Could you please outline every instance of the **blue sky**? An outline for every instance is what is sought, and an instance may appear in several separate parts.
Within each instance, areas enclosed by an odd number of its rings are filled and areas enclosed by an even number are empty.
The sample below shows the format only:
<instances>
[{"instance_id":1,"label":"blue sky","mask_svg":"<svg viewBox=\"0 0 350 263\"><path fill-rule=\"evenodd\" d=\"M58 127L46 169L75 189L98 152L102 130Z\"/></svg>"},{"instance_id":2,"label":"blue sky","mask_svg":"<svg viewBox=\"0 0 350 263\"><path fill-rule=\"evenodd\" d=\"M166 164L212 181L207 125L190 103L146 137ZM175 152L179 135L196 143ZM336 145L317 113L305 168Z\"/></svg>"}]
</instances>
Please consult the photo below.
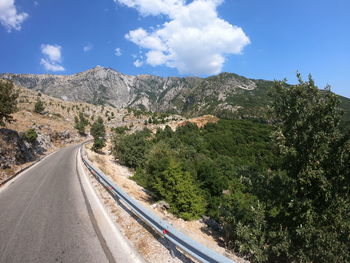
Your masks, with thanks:
<instances>
[{"instance_id":1,"label":"blue sky","mask_svg":"<svg viewBox=\"0 0 350 263\"><path fill-rule=\"evenodd\" d=\"M350 0L298 0L288 1L266 0L191 0L101 0L97 1L39 0L0 0L0 72L29 73L73 74L98 65L109 67L126 74L153 74L163 76L186 76L191 75L206 76L225 71L232 72L251 78L274 79L282 79L286 77L291 83L295 83L295 74L298 69L304 76L311 72L320 88L330 83L334 92L350 98Z\"/></svg>"}]
</instances>

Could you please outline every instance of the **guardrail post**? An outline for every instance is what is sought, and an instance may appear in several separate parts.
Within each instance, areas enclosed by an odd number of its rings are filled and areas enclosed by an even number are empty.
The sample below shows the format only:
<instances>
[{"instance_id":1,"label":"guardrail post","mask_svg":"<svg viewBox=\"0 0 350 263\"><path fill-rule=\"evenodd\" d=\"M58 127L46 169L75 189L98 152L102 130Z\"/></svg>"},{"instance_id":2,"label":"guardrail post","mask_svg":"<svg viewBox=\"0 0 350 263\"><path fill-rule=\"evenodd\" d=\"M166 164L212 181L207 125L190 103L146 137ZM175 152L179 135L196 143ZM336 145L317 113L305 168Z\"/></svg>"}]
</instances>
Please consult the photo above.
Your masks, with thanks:
<instances>
[{"instance_id":1,"label":"guardrail post","mask_svg":"<svg viewBox=\"0 0 350 263\"><path fill-rule=\"evenodd\" d=\"M178 252L178 251L175 245L171 242L169 241L171 240L166 239L168 249L172 258L175 258L176 256L176 252Z\"/></svg>"}]
</instances>

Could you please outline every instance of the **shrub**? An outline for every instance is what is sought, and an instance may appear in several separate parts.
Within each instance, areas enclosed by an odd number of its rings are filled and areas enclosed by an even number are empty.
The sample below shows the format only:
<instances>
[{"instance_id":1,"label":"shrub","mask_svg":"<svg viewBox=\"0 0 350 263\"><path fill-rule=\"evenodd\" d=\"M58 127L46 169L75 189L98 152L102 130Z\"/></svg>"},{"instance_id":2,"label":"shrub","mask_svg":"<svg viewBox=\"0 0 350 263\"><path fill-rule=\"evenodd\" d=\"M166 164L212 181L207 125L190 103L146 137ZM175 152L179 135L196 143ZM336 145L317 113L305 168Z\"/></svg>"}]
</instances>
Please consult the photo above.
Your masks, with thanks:
<instances>
[{"instance_id":1,"label":"shrub","mask_svg":"<svg viewBox=\"0 0 350 263\"><path fill-rule=\"evenodd\" d=\"M23 139L27 141L28 142L32 143L32 144L36 142L38 136L35 130L34 129L31 129L27 130L27 131L23 133Z\"/></svg>"},{"instance_id":2,"label":"shrub","mask_svg":"<svg viewBox=\"0 0 350 263\"><path fill-rule=\"evenodd\" d=\"M45 109L44 104L40 99L38 99L34 107L34 112L39 113L37 114L42 114L44 110Z\"/></svg>"},{"instance_id":3,"label":"shrub","mask_svg":"<svg viewBox=\"0 0 350 263\"><path fill-rule=\"evenodd\" d=\"M93 145L91 149L92 150L95 152L97 152L103 148L104 146L105 148L106 143L105 145L105 140L102 138L98 138L94 139Z\"/></svg>"}]
</instances>

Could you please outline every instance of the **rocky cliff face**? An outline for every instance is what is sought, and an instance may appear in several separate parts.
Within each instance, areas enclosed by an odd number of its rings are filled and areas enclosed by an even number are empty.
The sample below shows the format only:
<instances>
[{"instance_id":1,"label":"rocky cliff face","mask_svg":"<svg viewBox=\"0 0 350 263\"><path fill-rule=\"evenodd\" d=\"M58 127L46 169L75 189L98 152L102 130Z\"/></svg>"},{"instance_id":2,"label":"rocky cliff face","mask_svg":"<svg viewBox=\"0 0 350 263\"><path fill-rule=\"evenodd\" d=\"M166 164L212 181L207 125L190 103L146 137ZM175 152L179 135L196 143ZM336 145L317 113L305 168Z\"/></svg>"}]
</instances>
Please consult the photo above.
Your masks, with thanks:
<instances>
[{"instance_id":1,"label":"rocky cliff face","mask_svg":"<svg viewBox=\"0 0 350 263\"><path fill-rule=\"evenodd\" d=\"M0 169L5 169L10 167L16 164L19 164L35 160L35 150L30 143L27 142L15 131L3 128L1 128L0 131Z\"/></svg>"},{"instance_id":2,"label":"rocky cliff face","mask_svg":"<svg viewBox=\"0 0 350 263\"><path fill-rule=\"evenodd\" d=\"M45 94L70 101L82 101L95 104L110 105L119 108L129 107L138 108L145 110L168 112L191 115L196 115L210 113L218 114L223 112L234 113L245 107L243 104L261 92L261 88L258 81L249 79L235 74L223 73L213 77L205 78L188 77L184 78L172 77L165 78L149 75L144 75L132 76L123 74L109 68L105 68L98 66L94 68L77 74L65 76L51 75L17 74L0 74L0 78L10 79L22 87L39 91ZM238 99L243 95L245 100Z\"/></svg>"}]
</instances>

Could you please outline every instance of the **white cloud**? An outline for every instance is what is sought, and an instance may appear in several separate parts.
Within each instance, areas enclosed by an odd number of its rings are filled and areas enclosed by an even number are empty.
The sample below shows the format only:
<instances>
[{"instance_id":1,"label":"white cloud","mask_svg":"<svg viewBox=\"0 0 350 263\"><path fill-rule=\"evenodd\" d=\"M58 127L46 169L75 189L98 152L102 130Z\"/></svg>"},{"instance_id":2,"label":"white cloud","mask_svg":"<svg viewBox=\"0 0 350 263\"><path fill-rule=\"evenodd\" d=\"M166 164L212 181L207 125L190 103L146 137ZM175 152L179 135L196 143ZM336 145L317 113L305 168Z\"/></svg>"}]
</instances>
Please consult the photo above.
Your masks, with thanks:
<instances>
[{"instance_id":1,"label":"white cloud","mask_svg":"<svg viewBox=\"0 0 350 263\"><path fill-rule=\"evenodd\" d=\"M152 35L147 33L144 29L140 28L129 32L125 37L129 40L133 42L143 48L156 50L160 50L165 51L166 47L161 39L156 35Z\"/></svg>"},{"instance_id":2,"label":"white cloud","mask_svg":"<svg viewBox=\"0 0 350 263\"><path fill-rule=\"evenodd\" d=\"M164 15L170 20L155 29L146 30L141 28L130 31L125 37L143 49L149 50L146 54L146 63L154 66L163 65L177 69L182 74L192 74L205 75L216 74L220 72L224 64L226 55L235 54L241 54L245 46L250 43L249 39L240 27L233 25L218 17L217 6L224 2L221 0L194 0L187 5L185 1L175 0L114 0L114 1L136 9L143 15Z\"/></svg>"},{"instance_id":3,"label":"white cloud","mask_svg":"<svg viewBox=\"0 0 350 263\"><path fill-rule=\"evenodd\" d=\"M121 56L122 54L121 49L119 48L115 48L114 52L115 56Z\"/></svg>"},{"instance_id":4,"label":"white cloud","mask_svg":"<svg viewBox=\"0 0 350 263\"><path fill-rule=\"evenodd\" d=\"M51 61L56 62L61 62L62 58L61 57L61 46L57 45L42 44L41 46L41 50L44 55L48 56Z\"/></svg>"},{"instance_id":5,"label":"white cloud","mask_svg":"<svg viewBox=\"0 0 350 263\"><path fill-rule=\"evenodd\" d=\"M178 8L183 6L186 2L183 0L114 0L114 2L118 3L118 2L129 7L137 9L141 14L145 16L148 15L154 15L167 14L171 13L174 8Z\"/></svg>"},{"instance_id":6,"label":"white cloud","mask_svg":"<svg viewBox=\"0 0 350 263\"><path fill-rule=\"evenodd\" d=\"M39 3L36 1L33 2L35 7L39 6Z\"/></svg>"},{"instance_id":7,"label":"white cloud","mask_svg":"<svg viewBox=\"0 0 350 263\"><path fill-rule=\"evenodd\" d=\"M83 47L83 51L86 52L90 51L93 47L94 46L90 43L88 44Z\"/></svg>"},{"instance_id":8,"label":"white cloud","mask_svg":"<svg viewBox=\"0 0 350 263\"><path fill-rule=\"evenodd\" d=\"M135 67L141 67L143 65L143 61L142 61L138 59L136 60L135 60L133 64L134 64Z\"/></svg>"},{"instance_id":9,"label":"white cloud","mask_svg":"<svg viewBox=\"0 0 350 263\"><path fill-rule=\"evenodd\" d=\"M21 13L17 13L17 10L15 5L14 0L1 0L0 3L0 23L4 26L7 31L7 32L11 32L13 30L19 30L21 29L21 25L23 22L28 16L28 14L23 12Z\"/></svg>"},{"instance_id":10,"label":"white cloud","mask_svg":"<svg viewBox=\"0 0 350 263\"><path fill-rule=\"evenodd\" d=\"M153 50L146 53L146 62L151 65L154 66L165 64L167 60L167 58L162 51Z\"/></svg>"},{"instance_id":11,"label":"white cloud","mask_svg":"<svg viewBox=\"0 0 350 263\"><path fill-rule=\"evenodd\" d=\"M45 58L41 58L40 62L41 66L42 64L46 70L51 71L63 71L66 69L60 64L62 61L61 50L61 46L57 45L43 44L41 46L41 51Z\"/></svg>"},{"instance_id":12,"label":"white cloud","mask_svg":"<svg viewBox=\"0 0 350 263\"><path fill-rule=\"evenodd\" d=\"M41 58L40 63L40 64L44 66L44 68L48 71L64 71L65 69L64 67L58 64L52 63L49 59L45 58Z\"/></svg>"}]
</instances>

